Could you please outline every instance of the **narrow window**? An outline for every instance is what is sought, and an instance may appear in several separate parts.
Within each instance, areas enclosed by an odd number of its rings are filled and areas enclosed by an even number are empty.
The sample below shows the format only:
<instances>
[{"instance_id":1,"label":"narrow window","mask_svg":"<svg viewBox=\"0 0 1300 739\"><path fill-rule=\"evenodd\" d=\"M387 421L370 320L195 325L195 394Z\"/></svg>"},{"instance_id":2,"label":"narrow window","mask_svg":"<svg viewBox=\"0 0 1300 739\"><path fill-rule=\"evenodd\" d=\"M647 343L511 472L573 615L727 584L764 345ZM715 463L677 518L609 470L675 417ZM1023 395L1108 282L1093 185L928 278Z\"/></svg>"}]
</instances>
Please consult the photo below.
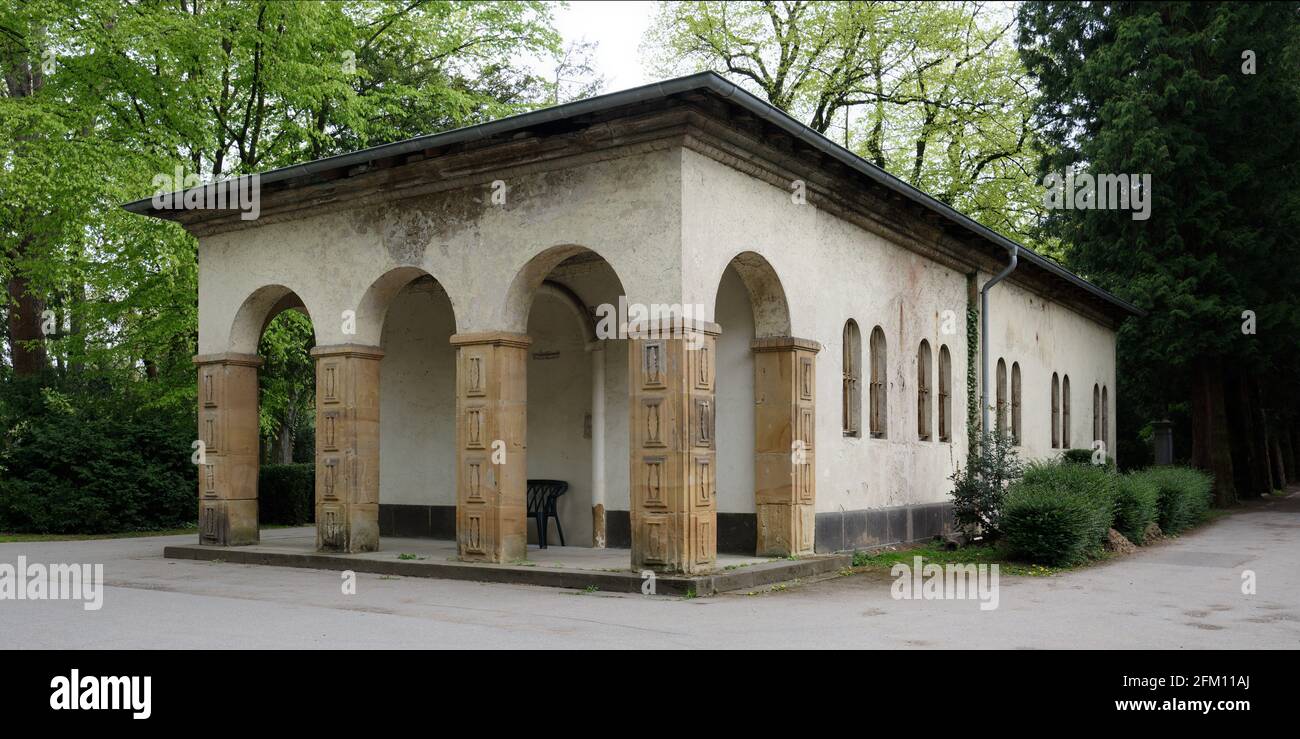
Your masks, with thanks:
<instances>
[{"instance_id":1,"label":"narrow window","mask_svg":"<svg viewBox=\"0 0 1300 739\"><path fill-rule=\"evenodd\" d=\"M1051 445L1054 449L1060 447L1060 434L1059 436L1061 418L1060 391L1060 383L1058 373L1053 373L1051 385Z\"/></svg>"},{"instance_id":2,"label":"narrow window","mask_svg":"<svg viewBox=\"0 0 1300 739\"><path fill-rule=\"evenodd\" d=\"M1016 445L1021 444L1022 436L1022 400L1021 373L1018 362L1013 362L1011 376L1011 424L1012 436Z\"/></svg>"},{"instance_id":3,"label":"narrow window","mask_svg":"<svg viewBox=\"0 0 1300 739\"><path fill-rule=\"evenodd\" d=\"M1062 383L1062 421L1061 432L1062 448L1067 449L1071 448L1071 418L1070 383L1068 375L1064 375Z\"/></svg>"},{"instance_id":4,"label":"narrow window","mask_svg":"<svg viewBox=\"0 0 1300 739\"><path fill-rule=\"evenodd\" d=\"M1108 412L1109 408L1108 391L1107 387L1103 385L1101 399L1101 437L1108 457L1110 453Z\"/></svg>"},{"instance_id":5,"label":"narrow window","mask_svg":"<svg viewBox=\"0 0 1300 739\"><path fill-rule=\"evenodd\" d=\"M881 327L877 326L873 329L870 339L871 374L870 413L870 432L873 438L885 438L887 434L887 404L886 387L887 351L885 335Z\"/></svg>"},{"instance_id":6,"label":"narrow window","mask_svg":"<svg viewBox=\"0 0 1300 739\"><path fill-rule=\"evenodd\" d=\"M1093 415L1092 419L1093 425L1093 434L1092 438L1094 442L1101 439L1101 420L1100 409L1101 405L1100 386L1094 383L1093 402Z\"/></svg>"},{"instance_id":7,"label":"narrow window","mask_svg":"<svg viewBox=\"0 0 1300 739\"><path fill-rule=\"evenodd\" d=\"M939 360L939 441L948 443L951 439L951 360L949 351L946 345L941 345Z\"/></svg>"},{"instance_id":8,"label":"narrow window","mask_svg":"<svg viewBox=\"0 0 1300 739\"><path fill-rule=\"evenodd\" d=\"M996 397L996 428L998 433L1005 434L1007 430L1008 415L1007 410L1007 372L1005 362L1001 357L997 362L996 375L997 380Z\"/></svg>"},{"instance_id":9,"label":"narrow window","mask_svg":"<svg viewBox=\"0 0 1300 739\"><path fill-rule=\"evenodd\" d=\"M843 336L843 375L842 398L842 425L844 436L860 436L861 400L860 394L861 374L861 356L860 333L856 322L851 319L844 325Z\"/></svg>"},{"instance_id":10,"label":"narrow window","mask_svg":"<svg viewBox=\"0 0 1300 739\"><path fill-rule=\"evenodd\" d=\"M918 369L917 396L918 420L918 435L920 440L929 441L932 437L931 420L933 413L931 397L931 375L932 355L930 346L927 340L922 340L919 347L917 357Z\"/></svg>"}]
</instances>

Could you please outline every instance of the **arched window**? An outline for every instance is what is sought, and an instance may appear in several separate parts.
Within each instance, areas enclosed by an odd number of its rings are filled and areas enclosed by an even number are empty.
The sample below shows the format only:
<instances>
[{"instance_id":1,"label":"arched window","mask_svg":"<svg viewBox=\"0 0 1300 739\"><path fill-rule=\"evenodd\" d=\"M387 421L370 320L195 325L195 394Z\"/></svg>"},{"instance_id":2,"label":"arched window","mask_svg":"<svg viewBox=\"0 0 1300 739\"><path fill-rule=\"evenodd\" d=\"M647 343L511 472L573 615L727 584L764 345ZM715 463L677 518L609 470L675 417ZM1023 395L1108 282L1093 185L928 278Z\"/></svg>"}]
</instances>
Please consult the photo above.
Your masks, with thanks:
<instances>
[{"instance_id":1,"label":"arched window","mask_svg":"<svg viewBox=\"0 0 1300 739\"><path fill-rule=\"evenodd\" d=\"M1022 443L1022 400L1021 373L1018 362L1013 362L1011 376L1011 432L1016 446Z\"/></svg>"},{"instance_id":2,"label":"arched window","mask_svg":"<svg viewBox=\"0 0 1300 739\"><path fill-rule=\"evenodd\" d=\"M1101 403L1100 386L1094 383L1093 400L1093 432L1092 439L1094 442L1101 439Z\"/></svg>"},{"instance_id":3,"label":"arched window","mask_svg":"<svg viewBox=\"0 0 1300 739\"><path fill-rule=\"evenodd\" d=\"M887 351L885 335L881 327L877 326L873 329L870 339L871 374L870 399L870 433L873 438L885 438L887 434L887 400L886 391Z\"/></svg>"},{"instance_id":4,"label":"arched window","mask_svg":"<svg viewBox=\"0 0 1300 739\"><path fill-rule=\"evenodd\" d=\"M861 404L861 353L860 332L855 321L851 319L846 322L843 331L843 374L842 397L842 425L844 436L860 436Z\"/></svg>"},{"instance_id":5,"label":"arched window","mask_svg":"<svg viewBox=\"0 0 1300 739\"><path fill-rule=\"evenodd\" d=\"M1058 373L1053 373L1051 385L1051 444L1052 448L1060 448L1060 434L1059 436L1061 418L1060 393L1060 383Z\"/></svg>"},{"instance_id":6,"label":"arched window","mask_svg":"<svg viewBox=\"0 0 1300 739\"><path fill-rule=\"evenodd\" d=\"M1101 399L1101 438L1105 447L1108 456L1110 453L1108 411L1109 407L1108 392L1108 388L1103 385Z\"/></svg>"},{"instance_id":7,"label":"arched window","mask_svg":"<svg viewBox=\"0 0 1300 739\"><path fill-rule=\"evenodd\" d=\"M951 391L952 385L950 353L946 345L941 345L939 359L939 379L938 386L939 398L938 425L939 441L948 443L951 439Z\"/></svg>"},{"instance_id":8,"label":"arched window","mask_svg":"<svg viewBox=\"0 0 1300 739\"><path fill-rule=\"evenodd\" d=\"M1062 382L1062 409L1061 442L1063 450L1071 448L1071 418L1070 383L1068 375L1064 375Z\"/></svg>"},{"instance_id":9,"label":"arched window","mask_svg":"<svg viewBox=\"0 0 1300 739\"><path fill-rule=\"evenodd\" d=\"M917 398L918 420L918 435L920 440L929 441L932 437L932 423L933 411L931 393L932 352L928 340L922 340L919 347L917 358L918 367Z\"/></svg>"},{"instance_id":10,"label":"arched window","mask_svg":"<svg viewBox=\"0 0 1300 739\"><path fill-rule=\"evenodd\" d=\"M1007 405L1007 371L1004 359L999 358L996 369L996 428L999 433L1006 434L1008 422Z\"/></svg>"}]
</instances>

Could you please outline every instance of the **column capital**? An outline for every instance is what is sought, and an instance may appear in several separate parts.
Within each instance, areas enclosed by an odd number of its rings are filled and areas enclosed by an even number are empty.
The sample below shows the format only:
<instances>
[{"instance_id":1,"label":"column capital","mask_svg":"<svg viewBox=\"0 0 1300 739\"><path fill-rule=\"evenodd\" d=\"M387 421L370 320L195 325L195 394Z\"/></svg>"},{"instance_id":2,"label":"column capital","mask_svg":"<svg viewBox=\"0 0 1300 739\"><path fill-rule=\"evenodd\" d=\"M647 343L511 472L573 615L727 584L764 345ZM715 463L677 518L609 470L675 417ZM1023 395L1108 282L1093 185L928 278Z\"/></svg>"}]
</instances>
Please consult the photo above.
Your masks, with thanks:
<instances>
[{"instance_id":1,"label":"column capital","mask_svg":"<svg viewBox=\"0 0 1300 739\"><path fill-rule=\"evenodd\" d=\"M486 331L488 332L457 333L450 336L450 343L454 346L482 345L507 346L521 348L526 348L532 344L532 338L525 334L503 331Z\"/></svg>"},{"instance_id":2,"label":"column capital","mask_svg":"<svg viewBox=\"0 0 1300 739\"><path fill-rule=\"evenodd\" d=\"M193 364L198 366L214 364L235 365L239 366L262 367L263 359L255 354L248 354L227 352L223 353L205 354L195 355L192 359Z\"/></svg>"},{"instance_id":3,"label":"column capital","mask_svg":"<svg viewBox=\"0 0 1300 739\"><path fill-rule=\"evenodd\" d=\"M787 336L780 337L767 337L755 339L751 342L751 349L756 352L773 351L806 350L817 354L821 348L821 344L813 340Z\"/></svg>"},{"instance_id":4,"label":"column capital","mask_svg":"<svg viewBox=\"0 0 1300 739\"><path fill-rule=\"evenodd\" d=\"M649 340L687 338L695 334L701 334L717 337L722 331L720 324L696 319L679 317L663 317L665 318L631 321L621 324L619 338Z\"/></svg>"},{"instance_id":5,"label":"column capital","mask_svg":"<svg viewBox=\"0 0 1300 739\"><path fill-rule=\"evenodd\" d=\"M310 351L311 356L319 358L321 357L340 356L368 359L382 359L384 352L380 347L374 345L350 344L342 344L318 346L313 347Z\"/></svg>"}]
</instances>

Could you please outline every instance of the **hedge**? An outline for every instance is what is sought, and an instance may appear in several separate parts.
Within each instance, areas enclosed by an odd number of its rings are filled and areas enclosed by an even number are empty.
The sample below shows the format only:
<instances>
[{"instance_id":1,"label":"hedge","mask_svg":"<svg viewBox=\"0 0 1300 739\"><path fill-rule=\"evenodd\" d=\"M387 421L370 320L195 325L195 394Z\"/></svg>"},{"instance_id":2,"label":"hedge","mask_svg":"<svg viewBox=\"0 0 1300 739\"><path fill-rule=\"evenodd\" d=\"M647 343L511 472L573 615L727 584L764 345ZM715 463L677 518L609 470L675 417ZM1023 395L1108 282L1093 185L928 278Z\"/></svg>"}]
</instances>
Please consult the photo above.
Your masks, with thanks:
<instances>
[{"instance_id":1,"label":"hedge","mask_svg":"<svg viewBox=\"0 0 1300 739\"><path fill-rule=\"evenodd\" d=\"M1080 464L1093 464L1092 460L1094 452L1088 449L1083 449L1076 448L1064 450L1061 454L1061 462ZM1114 457L1108 453L1105 458L1105 462L1104 466L1109 469L1115 469L1115 464Z\"/></svg>"},{"instance_id":2,"label":"hedge","mask_svg":"<svg viewBox=\"0 0 1300 739\"><path fill-rule=\"evenodd\" d=\"M1212 502L1213 478L1201 471L1186 467L1162 466L1147 469L1133 474L1156 488L1158 492L1158 523L1163 533L1176 534L1202 521L1208 513Z\"/></svg>"},{"instance_id":3,"label":"hedge","mask_svg":"<svg viewBox=\"0 0 1300 739\"><path fill-rule=\"evenodd\" d=\"M314 477L315 467L313 463L295 464L269 464L260 466L258 480L259 524L303 525L314 521Z\"/></svg>"},{"instance_id":4,"label":"hedge","mask_svg":"<svg viewBox=\"0 0 1300 739\"><path fill-rule=\"evenodd\" d=\"M1034 562L1057 566L1078 563L1101 550L1113 521L1119 492L1119 477L1100 467L1071 463L1055 462L1029 464L1021 480L1011 485L1001 520L1004 537L1012 556Z\"/></svg>"},{"instance_id":5,"label":"hedge","mask_svg":"<svg viewBox=\"0 0 1300 739\"><path fill-rule=\"evenodd\" d=\"M1118 477L1118 486L1113 527L1132 542L1140 545L1145 543L1145 532L1149 524L1157 519L1160 488L1148 478L1139 474L1126 474Z\"/></svg>"}]
</instances>

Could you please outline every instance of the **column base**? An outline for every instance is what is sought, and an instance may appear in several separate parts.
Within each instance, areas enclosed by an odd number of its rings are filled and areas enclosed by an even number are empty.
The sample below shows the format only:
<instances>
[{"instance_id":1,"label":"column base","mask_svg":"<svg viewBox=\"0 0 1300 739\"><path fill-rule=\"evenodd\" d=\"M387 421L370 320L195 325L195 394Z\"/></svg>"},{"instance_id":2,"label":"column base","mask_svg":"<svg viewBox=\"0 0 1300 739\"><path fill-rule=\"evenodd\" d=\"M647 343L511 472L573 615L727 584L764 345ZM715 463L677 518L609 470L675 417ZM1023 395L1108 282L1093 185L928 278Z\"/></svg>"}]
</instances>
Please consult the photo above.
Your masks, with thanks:
<instances>
[{"instance_id":1,"label":"column base","mask_svg":"<svg viewBox=\"0 0 1300 739\"><path fill-rule=\"evenodd\" d=\"M239 546L257 544L259 540L258 517L258 503L256 499L230 500L209 499L200 501L199 529L200 533L200 544L222 546Z\"/></svg>"},{"instance_id":2,"label":"column base","mask_svg":"<svg viewBox=\"0 0 1300 739\"><path fill-rule=\"evenodd\" d=\"M757 555L783 557L814 554L815 538L815 513L813 505L761 504L757 506Z\"/></svg>"},{"instance_id":3,"label":"column base","mask_svg":"<svg viewBox=\"0 0 1300 739\"><path fill-rule=\"evenodd\" d=\"M318 505L316 509L317 525L317 551L352 553L370 552L379 550L379 527L378 504L346 504L326 502Z\"/></svg>"}]
</instances>

